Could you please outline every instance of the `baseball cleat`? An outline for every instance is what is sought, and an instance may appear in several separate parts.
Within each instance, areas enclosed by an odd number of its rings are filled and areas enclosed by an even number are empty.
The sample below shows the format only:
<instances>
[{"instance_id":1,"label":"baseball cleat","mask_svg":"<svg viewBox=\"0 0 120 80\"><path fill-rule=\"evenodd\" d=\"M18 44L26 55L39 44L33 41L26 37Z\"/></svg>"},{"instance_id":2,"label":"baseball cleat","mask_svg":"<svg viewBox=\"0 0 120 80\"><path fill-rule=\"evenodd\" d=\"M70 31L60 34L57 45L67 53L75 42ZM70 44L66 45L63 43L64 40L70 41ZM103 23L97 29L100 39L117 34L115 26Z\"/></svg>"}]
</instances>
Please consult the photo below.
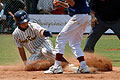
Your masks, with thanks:
<instances>
[{"instance_id":1,"label":"baseball cleat","mask_svg":"<svg viewBox=\"0 0 120 80\"><path fill-rule=\"evenodd\" d=\"M80 65L76 72L77 73L90 73L90 70L88 66L86 66L82 68L81 69Z\"/></svg>"},{"instance_id":2,"label":"baseball cleat","mask_svg":"<svg viewBox=\"0 0 120 80\"><path fill-rule=\"evenodd\" d=\"M49 68L50 69L43 72L46 74L59 74L63 73L63 70L61 66L56 67L52 66Z\"/></svg>"}]
</instances>

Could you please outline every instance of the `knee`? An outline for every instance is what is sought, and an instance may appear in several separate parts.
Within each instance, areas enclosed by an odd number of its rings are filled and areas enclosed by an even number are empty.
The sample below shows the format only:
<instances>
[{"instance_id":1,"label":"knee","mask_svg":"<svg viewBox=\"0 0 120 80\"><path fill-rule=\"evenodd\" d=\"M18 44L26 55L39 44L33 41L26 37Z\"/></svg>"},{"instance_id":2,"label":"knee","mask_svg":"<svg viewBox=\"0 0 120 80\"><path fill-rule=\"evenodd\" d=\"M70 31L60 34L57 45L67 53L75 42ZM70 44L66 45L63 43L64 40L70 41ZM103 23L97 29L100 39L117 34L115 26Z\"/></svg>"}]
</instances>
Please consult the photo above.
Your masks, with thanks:
<instances>
[{"instance_id":1,"label":"knee","mask_svg":"<svg viewBox=\"0 0 120 80\"><path fill-rule=\"evenodd\" d=\"M55 54L53 54L52 50L46 50L44 47L42 50L42 54L47 58L51 59L55 59Z\"/></svg>"}]
</instances>

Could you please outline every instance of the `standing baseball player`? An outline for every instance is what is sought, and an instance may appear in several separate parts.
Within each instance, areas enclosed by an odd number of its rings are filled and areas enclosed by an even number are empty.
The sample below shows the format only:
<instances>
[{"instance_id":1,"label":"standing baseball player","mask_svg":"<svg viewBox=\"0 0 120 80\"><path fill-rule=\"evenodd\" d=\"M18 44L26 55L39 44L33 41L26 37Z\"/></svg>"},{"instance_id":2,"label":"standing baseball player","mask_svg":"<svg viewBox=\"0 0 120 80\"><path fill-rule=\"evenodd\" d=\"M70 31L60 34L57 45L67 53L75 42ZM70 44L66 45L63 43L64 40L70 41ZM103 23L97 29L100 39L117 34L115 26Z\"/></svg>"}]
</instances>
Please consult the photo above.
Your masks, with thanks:
<instances>
[{"instance_id":1,"label":"standing baseball player","mask_svg":"<svg viewBox=\"0 0 120 80\"><path fill-rule=\"evenodd\" d=\"M25 65L27 66L31 65L34 61L41 60L48 60L48 59L52 61L52 63L54 63L55 55L53 52L54 50L53 51L53 46L51 42L48 37L52 37L52 33L41 27L39 24L30 22L30 18L29 20L27 13L25 11L21 10L19 11L18 11L14 14L14 18L16 22L16 24L19 26L14 30L13 35L12 33L15 42L18 47L19 52L22 59ZM23 47L25 47L31 54L30 58L27 60L25 51ZM64 59L63 57L63 61L68 62ZM49 65L52 65L50 64L47 65L49 69Z\"/></svg>"},{"instance_id":2,"label":"standing baseball player","mask_svg":"<svg viewBox=\"0 0 120 80\"><path fill-rule=\"evenodd\" d=\"M71 17L71 18L59 34L56 41L57 45L56 43L56 54L55 63L53 67L52 65L49 69L49 70L44 71L44 73L49 74L56 74L63 73L63 70L61 66L62 56L63 56L66 43L69 42L69 44L76 58L80 63L80 65L77 71L75 72L78 73L89 73L90 71L90 70L86 63L84 59L84 55L82 50L81 47L82 37L89 20L89 18L88 13L90 12L89 3L88 5L88 0L66 0L68 4L68 5L65 3L58 1L54 1L54 6L56 6L60 5L66 8L68 8L69 12L69 14Z\"/></svg>"}]
</instances>

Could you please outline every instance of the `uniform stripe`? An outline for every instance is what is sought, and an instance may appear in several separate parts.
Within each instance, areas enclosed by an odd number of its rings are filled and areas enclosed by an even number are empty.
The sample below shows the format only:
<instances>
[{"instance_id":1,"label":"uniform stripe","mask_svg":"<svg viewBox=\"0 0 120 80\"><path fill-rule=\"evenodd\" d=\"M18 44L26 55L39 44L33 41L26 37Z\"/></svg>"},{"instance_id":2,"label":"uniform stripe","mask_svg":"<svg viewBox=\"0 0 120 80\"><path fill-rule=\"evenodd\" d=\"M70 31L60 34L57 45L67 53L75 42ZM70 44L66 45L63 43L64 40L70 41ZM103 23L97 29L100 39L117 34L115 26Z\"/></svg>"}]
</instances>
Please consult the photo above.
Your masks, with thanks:
<instances>
[{"instance_id":1,"label":"uniform stripe","mask_svg":"<svg viewBox=\"0 0 120 80\"><path fill-rule=\"evenodd\" d=\"M49 43L48 45L48 42L44 41L47 40L47 39L41 36L40 35L39 31L41 30L39 29L44 29L39 26L35 26L37 25L34 23L29 23L29 28L28 26L27 30L25 30L25 32L20 30L19 28L16 28L14 32L13 33L13 37L14 35L17 39L18 37L17 41L19 41L20 38L20 40L26 42L24 43L16 42L17 45L21 45L28 49L29 52L33 54L34 54L37 48L41 46L42 48L46 48L48 52L49 50L51 52L52 47ZM31 40L35 37L36 36L35 40ZM29 38L26 37L30 36L29 37Z\"/></svg>"}]
</instances>

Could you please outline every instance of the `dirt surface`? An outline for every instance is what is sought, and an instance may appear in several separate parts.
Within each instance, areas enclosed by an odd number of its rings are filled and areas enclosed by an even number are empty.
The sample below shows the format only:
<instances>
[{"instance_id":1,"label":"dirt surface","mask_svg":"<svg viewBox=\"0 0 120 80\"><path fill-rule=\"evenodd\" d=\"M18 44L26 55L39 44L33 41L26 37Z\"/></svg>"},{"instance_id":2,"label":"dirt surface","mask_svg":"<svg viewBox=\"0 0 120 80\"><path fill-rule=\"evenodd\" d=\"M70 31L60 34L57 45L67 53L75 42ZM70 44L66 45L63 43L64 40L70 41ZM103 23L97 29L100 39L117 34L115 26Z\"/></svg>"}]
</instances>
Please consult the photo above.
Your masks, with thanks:
<instances>
[{"instance_id":1,"label":"dirt surface","mask_svg":"<svg viewBox=\"0 0 120 80\"><path fill-rule=\"evenodd\" d=\"M25 71L24 69L24 65L18 64L20 65L6 65L8 66L3 65L3 67L1 64L0 69L0 80L120 80L120 67L112 67L110 66L112 68L112 71L105 71L107 72L103 71L105 72L101 71L96 71L96 68L93 68L92 66L90 67L91 73L87 74L75 74L74 71L76 69L72 69L68 67L64 68L64 73L62 74L44 74L43 71ZM106 65L112 64L108 61L110 60L105 59L105 58L90 54L85 54L86 61L88 65L91 65L91 63L92 61L92 64L95 67L95 66L101 68L101 69L106 70L109 66L105 67L107 66L104 65L108 64ZM74 63L74 66L78 67L79 65L79 63L73 58L68 58L66 59L72 63ZM95 62L93 63L93 61L96 61L96 64ZM97 64L100 66L96 66ZM100 62L102 63L99 63Z\"/></svg>"},{"instance_id":2,"label":"dirt surface","mask_svg":"<svg viewBox=\"0 0 120 80\"><path fill-rule=\"evenodd\" d=\"M0 66L0 80L120 80L120 67L113 67L113 71L105 72L98 72L87 74L75 74L73 73L75 72L71 71L64 70L64 73L62 74L44 74L43 71L23 71L25 70L21 67L23 66L16 66L10 65L12 66Z\"/></svg>"},{"instance_id":3,"label":"dirt surface","mask_svg":"<svg viewBox=\"0 0 120 80\"><path fill-rule=\"evenodd\" d=\"M86 62L90 67L91 73L87 74L75 74L74 71L77 70L69 67L64 68L64 73L62 74L44 74L43 71L25 71L24 69L24 65L19 64L15 65L0 65L0 80L120 80L120 67L113 67L111 61L107 59L102 56L97 55L88 53L89 54L85 53L85 56ZM76 68L80 65L79 64L75 58L71 57L66 57L67 60L71 63L73 63ZM100 71L96 70L99 68ZM111 70L113 71L108 71Z\"/></svg>"},{"instance_id":4,"label":"dirt surface","mask_svg":"<svg viewBox=\"0 0 120 80\"><path fill-rule=\"evenodd\" d=\"M64 73L62 74L44 74L43 71L25 71L24 69L24 65L19 64L17 65L0 65L0 80L120 80L120 67L112 67L111 65L111 61L110 61L107 59L103 57L97 55L91 54L85 54L86 63L90 66L91 73L87 74L76 74L74 73L75 71L79 65L79 63L75 60L77 59L71 58L73 57L69 58L66 57L67 59L70 63L74 63L74 65L76 68L72 69L74 68L68 67L64 68ZM97 68L99 68L104 71L98 71ZM108 71L106 70L111 70L112 68L112 71Z\"/></svg>"}]
</instances>

